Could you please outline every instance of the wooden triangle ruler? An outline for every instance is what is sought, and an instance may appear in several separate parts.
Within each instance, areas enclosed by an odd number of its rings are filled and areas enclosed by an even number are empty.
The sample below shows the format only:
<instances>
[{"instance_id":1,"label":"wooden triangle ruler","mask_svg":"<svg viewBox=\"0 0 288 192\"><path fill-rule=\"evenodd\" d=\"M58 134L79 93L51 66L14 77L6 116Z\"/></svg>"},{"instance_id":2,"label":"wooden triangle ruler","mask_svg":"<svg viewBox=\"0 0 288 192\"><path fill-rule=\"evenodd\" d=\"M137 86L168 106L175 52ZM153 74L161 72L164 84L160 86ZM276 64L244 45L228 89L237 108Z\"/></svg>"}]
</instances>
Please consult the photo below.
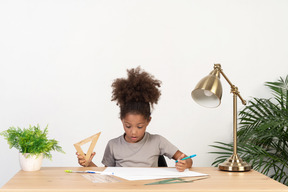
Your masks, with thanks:
<instances>
[{"instance_id":1,"label":"wooden triangle ruler","mask_svg":"<svg viewBox=\"0 0 288 192\"><path fill-rule=\"evenodd\" d=\"M85 157L86 162L85 166L88 166L88 161L94 149L99 137L101 133L100 131L99 133L98 133L87 138L79 142L74 144L74 146L78 153L79 154ZM86 154L83 151L81 147L83 145L91 141L90 147L89 148Z\"/></svg>"}]
</instances>

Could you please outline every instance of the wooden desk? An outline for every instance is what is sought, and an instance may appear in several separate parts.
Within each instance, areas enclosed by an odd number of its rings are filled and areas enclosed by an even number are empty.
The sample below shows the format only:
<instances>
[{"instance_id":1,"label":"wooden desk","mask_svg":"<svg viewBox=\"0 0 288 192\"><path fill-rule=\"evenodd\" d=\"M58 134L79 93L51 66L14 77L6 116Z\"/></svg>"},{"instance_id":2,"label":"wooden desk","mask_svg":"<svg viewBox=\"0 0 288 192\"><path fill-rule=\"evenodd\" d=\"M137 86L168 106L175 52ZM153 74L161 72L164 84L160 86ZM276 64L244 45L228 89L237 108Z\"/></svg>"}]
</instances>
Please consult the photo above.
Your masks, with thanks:
<instances>
[{"instance_id":1,"label":"wooden desk","mask_svg":"<svg viewBox=\"0 0 288 192\"><path fill-rule=\"evenodd\" d=\"M209 178L192 182L192 183L169 184L155 185L143 185L157 180L133 181L126 181L115 183L93 183L83 177L81 173L65 173L65 169L78 170L104 170L104 168L87 168L79 167L75 168L63 167L43 167L40 171L32 172L28 172L20 171L8 182L0 189L0 192L7 191L11 192L14 191L26 191L32 192L36 191L45 192L57 191L90 192L95 191L116 192L149 191L188 192L188 191L195 192L225 192L229 191L238 192L280 192L288 192L288 187L265 176L253 170L249 172L226 172L218 171L218 169L213 167L194 167L190 169L193 171L210 174Z\"/></svg>"}]
</instances>

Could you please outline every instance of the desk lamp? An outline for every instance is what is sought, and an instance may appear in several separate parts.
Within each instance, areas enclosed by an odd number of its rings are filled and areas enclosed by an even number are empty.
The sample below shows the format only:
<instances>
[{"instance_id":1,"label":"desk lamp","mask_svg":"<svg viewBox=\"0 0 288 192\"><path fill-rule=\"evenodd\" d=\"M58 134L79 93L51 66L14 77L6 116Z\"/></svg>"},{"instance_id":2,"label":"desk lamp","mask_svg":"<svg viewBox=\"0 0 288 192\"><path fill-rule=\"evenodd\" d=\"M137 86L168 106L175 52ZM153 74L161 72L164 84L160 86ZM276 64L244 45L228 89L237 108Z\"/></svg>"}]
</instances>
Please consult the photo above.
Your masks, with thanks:
<instances>
[{"instance_id":1,"label":"desk lamp","mask_svg":"<svg viewBox=\"0 0 288 192\"><path fill-rule=\"evenodd\" d=\"M220 171L236 171L238 172L251 170L251 165L243 161L237 153L237 97L239 97L243 105L246 105L246 101L240 95L237 87L231 83L222 70L220 64L214 64L214 70L207 76L200 80L191 94L192 97L199 105L210 108L214 108L219 106L221 102L222 92L222 86L220 80L220 73L224 77L226 81L230 84L231 88L231 93L233 93L233 155L224 162L218 165Z\"/></svg>"}]
</instances>

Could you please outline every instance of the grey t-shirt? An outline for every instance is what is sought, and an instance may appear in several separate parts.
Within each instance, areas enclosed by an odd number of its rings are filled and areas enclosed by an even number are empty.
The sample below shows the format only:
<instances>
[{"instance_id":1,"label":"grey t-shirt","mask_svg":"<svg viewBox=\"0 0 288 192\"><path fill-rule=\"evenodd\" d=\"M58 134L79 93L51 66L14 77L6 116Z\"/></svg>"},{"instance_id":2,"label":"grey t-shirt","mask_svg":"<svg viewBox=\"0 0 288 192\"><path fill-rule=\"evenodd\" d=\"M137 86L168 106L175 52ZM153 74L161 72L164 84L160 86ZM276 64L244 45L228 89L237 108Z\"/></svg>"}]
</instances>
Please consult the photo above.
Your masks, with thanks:
<instances>
[{"instance_id":1,"label":"grey t-shirt","mask_svg":"<svg viewBox=\"0 0 288 192\"><path fill-rule=\"evenodd\" d=\"M105 166L110 167L158 167L158 159L159 155L164 155L171 159L177 151L178 149L166 139L160 135L156 135L146 132L142 140L136 143L129 143L124 139L124 135L120 136L109 141L106 147L102 162Z\"/></svg>"}]
</instances>

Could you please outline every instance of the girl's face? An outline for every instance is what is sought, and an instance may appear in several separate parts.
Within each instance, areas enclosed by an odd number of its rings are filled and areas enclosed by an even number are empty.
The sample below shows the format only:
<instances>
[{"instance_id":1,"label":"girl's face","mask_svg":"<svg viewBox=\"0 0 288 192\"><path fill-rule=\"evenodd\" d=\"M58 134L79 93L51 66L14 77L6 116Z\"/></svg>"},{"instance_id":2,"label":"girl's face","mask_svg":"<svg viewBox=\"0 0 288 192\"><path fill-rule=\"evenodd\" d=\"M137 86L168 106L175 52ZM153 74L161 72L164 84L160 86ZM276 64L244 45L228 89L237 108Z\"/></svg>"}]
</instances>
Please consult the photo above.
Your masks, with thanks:
<instances>
[{"instance_id":1,"label":"girl's face","mask_svg":"<svg viewBox=\"0 0 288 192\"><path fill-rule=\"evenodd\" d=\"M145 134L146 128L148 125L151 119L151 117L150 116L149 120L145 119L143 115L138 114L134 114L128 113L122 120L123 128L124 126L125 136L125 140L130 143L136 143L143 139L143 138Z\"/></svg>"}]
</instances>

